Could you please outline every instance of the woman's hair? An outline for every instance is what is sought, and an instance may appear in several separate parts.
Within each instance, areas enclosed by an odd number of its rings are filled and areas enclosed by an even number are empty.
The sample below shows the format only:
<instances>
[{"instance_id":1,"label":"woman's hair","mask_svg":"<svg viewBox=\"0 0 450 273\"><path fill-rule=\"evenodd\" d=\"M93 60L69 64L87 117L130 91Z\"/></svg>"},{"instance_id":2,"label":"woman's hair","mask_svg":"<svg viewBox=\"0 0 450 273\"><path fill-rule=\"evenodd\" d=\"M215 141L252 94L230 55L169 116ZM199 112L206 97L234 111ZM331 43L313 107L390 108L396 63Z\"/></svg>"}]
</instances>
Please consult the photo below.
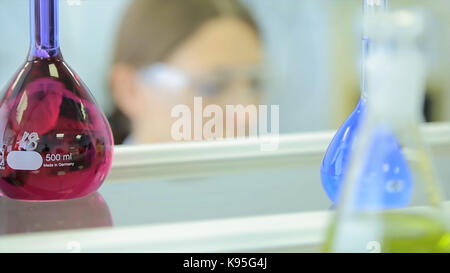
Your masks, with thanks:
<instances>
[{"instance_id":1,"label":"woman's hair","mask_svg":"<svg viewBox=\"0 0 450 273\"><path fill-rule=\"evenodd\" d=\"M123 63L138 69L156 62L163 62L185 41L198 29L210 20L224 16L232 16L244 21L258 33L258 28L248 11L236 0L134 0L126 12L122 21L117 38L113 64ZM130 123L128 119L116 106L113 114L109 117L116 145L122 143L130 132Z\"/></svg>"}]
</instances>

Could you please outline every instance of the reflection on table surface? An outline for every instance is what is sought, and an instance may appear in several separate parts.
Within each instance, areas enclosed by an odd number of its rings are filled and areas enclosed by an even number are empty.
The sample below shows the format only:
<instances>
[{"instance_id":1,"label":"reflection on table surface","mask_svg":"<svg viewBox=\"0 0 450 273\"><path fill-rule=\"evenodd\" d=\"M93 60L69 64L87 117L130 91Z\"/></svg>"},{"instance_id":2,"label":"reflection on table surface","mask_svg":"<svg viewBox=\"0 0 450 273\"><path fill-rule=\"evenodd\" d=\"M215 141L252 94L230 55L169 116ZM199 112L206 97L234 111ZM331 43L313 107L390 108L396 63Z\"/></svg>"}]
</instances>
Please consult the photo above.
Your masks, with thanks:
<instances>
[{"instance_id":1,"label":"reflection on table surface","mask_svg":"<svg viewBox=\"0 0 450 273\"><path fill-rule=\"evenodd\" d=\"M65 201L49 202L26 202L9 199L4 197L0 197L0 235L46 231L65 230L74 229L104 227L109 227L113 226L113 222L108 205L99 193L95 193L83 198Z\"/></svg>"},{"instance_id":2,"label":"reflection on table surface","mask_svg":"<svg viewBox=\"0 0 450 273\"><path fill-rule=\"evenodd\" d=\"M321 187L318 166L303 166L295 169L288 169L244 172L203 177L193 177L182 179L165 179L146 181L129 181L125 183L119 183L105 184L100 190L111 209L116 226L131 225L154 224L187 221L208 220L238 217L258 216L305 211L325 210L330 207L331 203L327 198Z\"/></svg>"},{"instance_id":3,"label":"reflection on table surface","mask_svg":"<svg viewBox=\"0 0 450 273\"><path fill-rule=\"evenodd\" d=\"M319 180L319 174L317 166L302 166L302 168L245 172L215 176L136 181L131 180L120 183L106 183L102 186L97 194L80 199L67 201L34 203L11 200L0 196L0 235L16 233L112 226L114 220L114 227L134 226L154 224L253 216L259 216L283 213L328 209L331 204L322 190Z\"/></svg>"}]
</instances>

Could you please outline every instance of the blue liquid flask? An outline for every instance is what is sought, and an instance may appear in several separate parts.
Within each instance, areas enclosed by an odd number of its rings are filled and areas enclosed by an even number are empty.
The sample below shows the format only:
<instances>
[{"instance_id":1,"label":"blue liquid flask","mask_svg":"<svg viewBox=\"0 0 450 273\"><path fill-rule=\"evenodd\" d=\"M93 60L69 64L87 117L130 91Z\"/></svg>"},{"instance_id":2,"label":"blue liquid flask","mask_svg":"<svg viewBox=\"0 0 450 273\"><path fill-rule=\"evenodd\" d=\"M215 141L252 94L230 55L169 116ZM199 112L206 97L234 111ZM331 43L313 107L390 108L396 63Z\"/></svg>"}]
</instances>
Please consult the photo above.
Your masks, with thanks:
<instances>
[{"instance_id":1,"label":"blue liquid flask","mask_svg":"<svg viewBox=\"0 0 450 273\"><path fill-rule=\"evenodd\" d=\"M322 185L329 199L334 203L338 203L341 186L346 174L351 152L365 113L367 104L365 69L365 60L369 52L371 45L370 39L364 35L362 42L362 86L362 92L361 97L355 109L347 119L341 126L332 140L323 159L321 167L321 175ZM408 165L401 152L401 148L394 137L386 133L380 133L373 141L372 146L375 149L385 149L384 154L385 156L376 160L373 166L367 169L366 175L372 177L377 181L382 181L384 190L384 206L387 208L396 208L406 206L409 202L412 192L412 177ZM381 12L387 8L387 0L378 1L364 0L364 15L376 12Z\"/></svg>"},{"instance_id":2,"label":"blue liquid flask","mask_svg":"<svg viewBox=\"0 0 450 273\"><path fill-rule=\"evenodd\" d=\"M368 84L366 89L369 96L363 117L353 144L350 161L346 172L337 210L331 219L323 248L324 252L399 253L446 253L450 252L450 245L447 215L440 183L435 170L432 158L424 141L419 127L427 77L427 60L423 51L423 38L429 26L421 11L402 9L401 11L385 13L367 17L365 21L366 29L373 41L366 65ZM397 209L385 209L386 206L397 206L408 202L407 208ZM406 179L412 177L413 185ZM401 168L409 167L402 172ZM408 165L403 165L406 159Z\"/></svg>"}]
</instances>

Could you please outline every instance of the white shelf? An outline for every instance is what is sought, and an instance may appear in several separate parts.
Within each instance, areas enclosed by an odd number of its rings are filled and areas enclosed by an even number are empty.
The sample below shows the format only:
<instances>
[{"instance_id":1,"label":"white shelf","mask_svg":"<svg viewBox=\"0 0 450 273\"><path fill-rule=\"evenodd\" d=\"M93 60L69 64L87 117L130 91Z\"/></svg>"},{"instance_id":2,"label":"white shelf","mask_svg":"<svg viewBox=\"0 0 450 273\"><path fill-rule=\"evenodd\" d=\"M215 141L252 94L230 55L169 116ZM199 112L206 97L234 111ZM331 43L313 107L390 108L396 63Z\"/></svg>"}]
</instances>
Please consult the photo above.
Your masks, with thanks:
<instances>
[{"instance_id":1,"label":"white shelf","mask_svg":"<svg viewBox=\"0 0 450 273\"><path fill-rule=\"evenodd\" d=\"M261 144L271 140L253 138L206 142L195 142L156 144L148 145L116 146L111 173L107 178L107 182L122 182L141 178L150 179L188 177L219 174L235 172L242 170L275 169L296 166L307 163L319 164L335 132L329 131L298 134L279 135L279 148L273 151L261 151ZM437 155L450 155L450 123L435 123L422 126L424 139L429 145L433 153Z\"/></svg>"},{"instance_id":2,"label":"white shelf","mask_svg":"<svg viewBox=\"0 0 450 273\"><path fill-rule=\"evenodd\" d=\"M189 222L180 223L109 229L98 229L78 231L44 233L37 235L15 235L0 239L0 252L70 252L74 246L79 246L80 252L226 252L281 251L316 251L323 237L323 232L327 222L328 212L312 212L308 213L302 213L216 220Z\"/></svg>"}]
</instances>

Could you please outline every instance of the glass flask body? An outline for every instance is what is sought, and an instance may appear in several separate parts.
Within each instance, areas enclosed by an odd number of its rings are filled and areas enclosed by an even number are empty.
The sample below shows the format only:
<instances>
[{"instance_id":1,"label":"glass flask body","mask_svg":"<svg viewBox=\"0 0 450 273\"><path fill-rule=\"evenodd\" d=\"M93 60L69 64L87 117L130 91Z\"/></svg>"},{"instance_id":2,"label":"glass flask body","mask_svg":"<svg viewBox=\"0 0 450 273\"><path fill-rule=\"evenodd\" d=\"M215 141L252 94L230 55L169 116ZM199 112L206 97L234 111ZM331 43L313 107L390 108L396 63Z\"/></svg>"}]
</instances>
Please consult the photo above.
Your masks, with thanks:
<instances>
[{"instance_id":1,"label":"glass flask body","mask_svg":"<svg viewBox=\"0 0 450 273\"><path fill-rule=\"evenodd\" d=\"M366 23L373 33L376 43L367 61L368 87L369 100L366 113L352 151L340 201L337 212L330 226L324 248L325 252L450 252L450 233L445 219L440 188L429 153L421 135L419 127L426 80L426 63L424 57L416 43L418 37L424 26L423 17L418 13L411 11L400 11L369 18ZM406 202L408 206L400 208L386 208L385 204L393 200L387 200L385 178L377 175L377 169L381 166L384 171L396 170L398 166L384 166L384 159L398 151L405 160L413 182L408 191L409 196L398 195L390 197L398 199L394 202ZM401 188L402 184L395 180L388 186L390 190Z\"/></svg>"},{"instance_id":2,"label":"glass flask body","mask_svg":"<svg viewBox=\"0 0 450 273\"><path fill-rule=\"evenodd\" d=\"M27 62L20 71L2 100L0 106L0 139L2 143L0 165L0 188L7 197L25 200L54 200L78 198L86 195L98 189L109 171L112 159L113 140L108 123L84 85L79 78L66 64L62 59L57 57Z\"/></svg>"},{"instance_id":3,"label":"glass flask body","mask_svg":"<svg viewBox=\"0 0 450 273\"><path fill-rule=\"evenodd\" d=\"M394 137L388 132L380 132L373 141L372 146L375 151L384 151L378 153L378 158L367 168L366 173L370 175L371 179L383 184L383 203L386 208L394 208L406 206L409 202L412 192L412 179L409 167L401 152L401 148ZM364 118L366 107L365 103L361 98L356 108L339 129L331 142L323 159L321 167L321 175L322 185L330 200L335 203L338 203L341 188L348 168L350 157L352 153L353 145L357 136ZM367 187L361 194L370 191L370 182Z\"/></svg>"},{"instance_id":4,"label":"glass flask body","mask_svg":"<svg viewBox=\"0 0 450 273\"><path fill-rule=\"evenodd\" d=\"M323 251L328 252L428 252L434 253L450 252L450 237L440 202L439 188L432 173L432 167L431 162L421 139L420 131L417 125L410 123L404 128L399 131L391 124L382 124L377 121L370 121L366 120L361 129L361 134L355 144L355 149L352 154L341 200L336 217L331 221ZM384 159L397 150L401 150L403 156L410 167L413 184L408 190L409 195L386 195L386 180L374 173L373 169L383 165ZM386 208L386 202L406 203L409 207L395 208ZM402 186L400 181L392 181L388 188L395 189ZM393 136L400 141L401 147L394 147Z\"/></svg>"},{"instance_id":5,"label":"glass flask body","mask_svg":"<svg viewBox=\"0 0 450 273\"><path fill-rule=\"evenodd\" d=\"M0 104L0 189L6 197L23 200L38 201L71 199L82 197L98 189L106 177L110 169L113 155L113 141L109 124L87 88L76 73L66 64L59 50L57 27L58 0L30 0L32 36L30 54L28 60L8 85Z\"/></svg>"},{"instance_id":6,"label":"glass flask body","mask_svg":"<svg viewBox=\"0 0 450 273\"><path fill-rule=\"evenodd\" d=\"M350 151L354 141L355 135L360 123L362 113L365 107L364 102L360 99L355 109L337 131L330 144L322 161L321 168L321 177L322 185L328 197L333 203L337 203L341 184L347 167Z\"/></svg>"}]
</instances>

